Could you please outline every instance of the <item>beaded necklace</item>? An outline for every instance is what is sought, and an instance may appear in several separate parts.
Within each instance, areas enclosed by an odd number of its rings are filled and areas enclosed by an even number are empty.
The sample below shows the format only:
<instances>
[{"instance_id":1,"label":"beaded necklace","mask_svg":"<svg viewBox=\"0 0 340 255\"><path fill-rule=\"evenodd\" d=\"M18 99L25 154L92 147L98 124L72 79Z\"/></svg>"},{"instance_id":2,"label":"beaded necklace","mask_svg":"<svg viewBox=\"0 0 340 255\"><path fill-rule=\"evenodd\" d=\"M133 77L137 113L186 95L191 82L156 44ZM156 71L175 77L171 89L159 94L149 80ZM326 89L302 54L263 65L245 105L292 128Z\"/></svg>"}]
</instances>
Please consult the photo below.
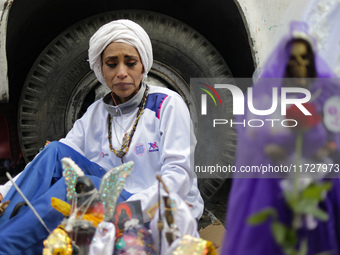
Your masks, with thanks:
<instances>
[{"instance_id":1,"label":"beaded necklace","mask_svg":"<svg viewBox=\"0 0 340 255\"><path fill-rule=\"evenodd\" d=\"M146 88L144 93L143 98L140 104L139 109L136 116L136 119L132 128L127 138L123 140L123 143L121 148L117 150L113 148L112 143L112 117L109 113L108 116L108 136L110 151L114 152L114 153L117 157L121 158L122 163L124 163L123 158L123 157L127 152L128 151L134 134L139 120L144 111L145 104L148 94L149 87L146 84Z\"/></svg>"}]
</instances>

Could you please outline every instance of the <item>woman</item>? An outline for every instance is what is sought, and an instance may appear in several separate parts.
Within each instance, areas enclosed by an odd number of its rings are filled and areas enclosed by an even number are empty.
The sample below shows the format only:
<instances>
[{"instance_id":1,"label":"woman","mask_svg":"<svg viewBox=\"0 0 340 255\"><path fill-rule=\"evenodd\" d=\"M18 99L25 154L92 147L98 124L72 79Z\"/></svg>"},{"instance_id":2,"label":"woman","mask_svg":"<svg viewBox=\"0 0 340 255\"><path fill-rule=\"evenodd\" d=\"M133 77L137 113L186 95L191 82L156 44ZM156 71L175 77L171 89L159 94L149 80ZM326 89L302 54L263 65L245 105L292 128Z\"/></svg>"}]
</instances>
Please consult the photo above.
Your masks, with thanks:
<instances>
[{"instance_id":1,"label":"woman","mask_svg":"<svg viewBox=\"0 0 340 255\"><path fill-rule=\"evenodd\" d=\"M203 202L197 187L196 177L191 167L193 151L196 143L191 127L190 115L184 102L178 94L167 89L148 85L143 82L152 65L153 59L151 42L146 32L137 24L128 20L117 20L103 26L90 38L89 57L90 68L95 72L97 79L111 89L111 93L92 104L82 118L76 121L72 129L60 142L52 142L31 162L16 180L17 183L51 229L57 226L61 219L49 206L51 195L65 200L65 188L60 160L64 157L71 157L87 175L90 175L97 185L104 173L114 167L131 160L135 162L135 169L127 180L123 191L118 201L141 200L142 209L145 222L151 221L146 211L157 203L157 188L156 173L160 173L168 188L179 195L193 206L192 214L196 219L200 219L203 209ZM43 241L48 233L36 222L32 222L34 229L34 238L22 238L20 233L23 222L31 221L33 217L27 208L23 209L14 217L9 220L9 215L13 208L21 199L12 187L6 192L7 183L0 191L5 200L12 201L0 219L0 238L11 244L0 248L0 253L10 247L11 254L15 254L12 250L29 252L41 251ZM17 229L19 232L8 237L8 229Z\"/></svg>"},{"instance_id":2,"label":"woman","mask_svg":"<svg viewBox=\"0 0 340 255\"><path fill-rule=\"evenodd\" d=\"M222 254L296 254L287 248L301 249L305 243L307 252L298 254L317 254L323 252L330 252L330 254L339 254L340 230L339 220L340 206L340 186L339 179L327 179L324 171L310 171L308 175L301 176L308 173L308 168L300 172L299 165L334 165L334 172L338 163L339 132L327 121L327 117L331 117L329 112L325 110L332 101L335 95L339 101L340 89L339 84L334 83L334 76L332 72L316 53L312 38L306 32L306 28L303 23L293 22L290 35L284 38L269 58L260 77L253 86L253 98L257 109L269 109L271 105L272 93L273 88L280 90L285 87L306 88L311 94L311 99L304 105L313 115L307 119L299 118L305 114L292 114L294 107L288 108L286 117L275 113L271 116L257 116L255 118L284 120L285 125L296 126L292 128L269 124L259 128L246 127L238 129L238 144L236 164L237 170L242 166L281 166L285 167L294 166L292 171L268 173L240 173L235 175L228 205L227 219L228 225ZM293 222L294 212L287 202L290 197L285 194L295 194L308 187L312 183L319 185L328 181L333 186L323 194L327 194L317 206L329 216L328 220L322 220L312 216L315 211L297 218ZM293 235L283 234L279 237L280 225L284 229L293 227L298 239ZM267 209L263 220L251 217ZM292 97L299 99L302 94L293 94ZM251 226L250 219L260 222ZM255 117L248 114L242 118L249 119ZM299 121L291 123L287 119L293 119ZM294 167L298 169L295 173Z\"/></svg>"}]
</instances>

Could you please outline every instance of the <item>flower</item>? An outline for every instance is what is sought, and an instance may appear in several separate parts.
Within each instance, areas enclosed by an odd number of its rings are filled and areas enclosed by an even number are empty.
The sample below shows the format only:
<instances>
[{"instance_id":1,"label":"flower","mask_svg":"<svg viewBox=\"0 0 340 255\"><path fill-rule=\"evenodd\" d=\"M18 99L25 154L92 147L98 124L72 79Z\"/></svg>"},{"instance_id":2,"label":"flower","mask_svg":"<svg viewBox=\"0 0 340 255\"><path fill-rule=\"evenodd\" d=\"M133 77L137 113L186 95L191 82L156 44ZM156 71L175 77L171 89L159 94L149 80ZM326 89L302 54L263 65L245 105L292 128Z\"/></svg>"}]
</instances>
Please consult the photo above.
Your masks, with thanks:
<instances>
[{"instance_id":1,"label":"flower","mask_svg":"<svg viewBox=\"0 0 340 255\"><path fill-rule=\"evenodd\" d=\"M306 104L301 104L312 114L310 115L305 115L295 104L288 108L286 114L286 119L287 119L295 120L298 124L294 127L302 130L305 130L317 125L322 119L321 115L316 111L316 108L314 104L310 103L304 103Z\"/></svg>"}]
</instances>

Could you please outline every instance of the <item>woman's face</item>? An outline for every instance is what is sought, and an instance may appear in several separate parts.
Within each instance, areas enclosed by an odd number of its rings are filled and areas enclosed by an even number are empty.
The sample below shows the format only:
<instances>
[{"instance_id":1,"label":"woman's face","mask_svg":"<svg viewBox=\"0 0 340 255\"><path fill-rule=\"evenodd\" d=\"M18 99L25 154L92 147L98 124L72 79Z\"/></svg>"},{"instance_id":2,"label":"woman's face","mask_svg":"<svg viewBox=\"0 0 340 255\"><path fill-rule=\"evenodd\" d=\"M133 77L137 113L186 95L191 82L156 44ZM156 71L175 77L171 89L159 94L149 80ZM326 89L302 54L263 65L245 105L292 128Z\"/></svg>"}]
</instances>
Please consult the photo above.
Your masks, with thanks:
<instances>
[{"instance_id":1,"label":"woman's face","mask_svg":"<svg viewBox=\"0 0 340 255\"><path fill-rule=\"evenodd\" d=\"M128 44L124 43L110 43L107 47L103 52L102 57L102 71L106 82L109 87L114 94L118 96L121 102L123 103L131 99L139 88L142 79L143 67L138 51L132 46Z\"/></svg>"}]
</instances>

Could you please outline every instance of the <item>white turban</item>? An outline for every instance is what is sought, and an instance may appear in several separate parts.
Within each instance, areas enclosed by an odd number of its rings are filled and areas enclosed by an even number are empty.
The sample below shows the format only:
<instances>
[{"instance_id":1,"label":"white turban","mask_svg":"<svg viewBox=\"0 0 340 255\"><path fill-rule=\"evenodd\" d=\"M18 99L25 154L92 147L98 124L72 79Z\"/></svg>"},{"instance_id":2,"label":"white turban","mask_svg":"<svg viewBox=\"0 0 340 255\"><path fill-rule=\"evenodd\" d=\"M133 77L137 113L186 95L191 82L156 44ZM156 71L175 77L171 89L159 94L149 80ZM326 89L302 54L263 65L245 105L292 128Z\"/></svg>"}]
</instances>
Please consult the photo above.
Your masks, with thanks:
<instances>
[{"instance_id":1,"label":"white turban","mask_svg":"<svg viewBox=\"0 0 340 255\"><path fill-rule=\"evenodd\" d=\"M91 38L89 44L89 61L90 67L94 72L96 76L100 83L106 84L102 71L102 62L101 55L108 45L113 42L120 42L130 44L136 48L140 56L144 69L143 78L146 78L148 73L151 68L153 62L153 58L152 47L150 39L148 35L142 27L136 23L130 20L124 19L113 21L102 26Z\"/></svg>"}]
</instances>

